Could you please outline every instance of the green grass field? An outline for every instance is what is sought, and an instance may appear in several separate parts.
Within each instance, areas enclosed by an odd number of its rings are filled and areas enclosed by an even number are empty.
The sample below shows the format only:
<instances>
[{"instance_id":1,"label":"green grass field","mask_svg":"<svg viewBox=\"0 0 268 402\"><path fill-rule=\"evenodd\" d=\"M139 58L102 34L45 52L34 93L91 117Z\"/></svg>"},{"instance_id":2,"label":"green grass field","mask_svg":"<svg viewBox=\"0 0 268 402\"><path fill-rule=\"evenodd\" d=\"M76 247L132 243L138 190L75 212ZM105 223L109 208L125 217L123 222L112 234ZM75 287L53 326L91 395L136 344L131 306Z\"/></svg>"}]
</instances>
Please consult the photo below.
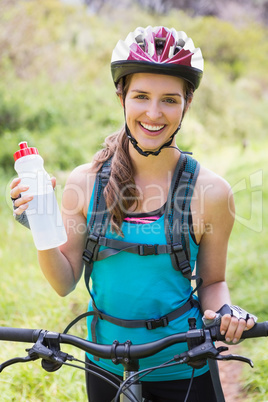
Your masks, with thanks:
<instances>
[{"instance_id":1,"label":"green grass field","mask_svg":"<svg viewBox=\"0 0 268 402\"><path fill-rule=\"evenodd\" d=\"M224 176L231 184L235 199L236 207L236 219L229 245L227 279L231 293L233 303L239 305L258 316L259 322L267 320L268 288L268 277L267 264L268 252L267 248L268 240L268 217L266 212L268 199L268 169L266 151L268 143L253 143L245 150L240 147L233 147L222 149L214 155L204 158L204 162L215 171ZM253 360L254 366L252 370L249 365L241 363L243 368L241 381L241 385L245 392L245 401L252 402L268 401L268 389L267 378L268 362L266 353L267 349L267 339L246 340L240 344L239 354L249 357Z\"/></svg>"}]
</instances>

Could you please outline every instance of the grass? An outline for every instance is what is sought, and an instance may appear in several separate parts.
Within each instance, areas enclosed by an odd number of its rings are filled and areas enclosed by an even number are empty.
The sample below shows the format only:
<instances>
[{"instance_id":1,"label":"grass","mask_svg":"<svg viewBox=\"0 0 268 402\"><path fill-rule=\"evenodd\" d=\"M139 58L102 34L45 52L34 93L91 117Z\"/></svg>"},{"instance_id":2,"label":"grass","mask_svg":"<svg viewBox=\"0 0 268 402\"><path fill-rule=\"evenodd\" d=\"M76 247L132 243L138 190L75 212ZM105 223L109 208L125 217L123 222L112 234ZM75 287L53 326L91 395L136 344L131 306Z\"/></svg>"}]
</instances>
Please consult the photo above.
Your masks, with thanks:
<instances>
[{"instance_id":1,"label":"grass","mask_svg":"<svg viewBox=\"0 0 268 402\"><path fill-rule=\"evenodd\" d=\"M238 146L222 150L216 155L210 155L203 160L212 169L225 177L231 185L234 193L236 208L236 221L231 236L229 245L227 279L231 294L233 303L238 305L257 315L259 322L267 320L268 291L268 276L267 265L268 253L267 249L268 233L268 217L266 213L266 206L268 202L268 175L266 143L253 143L247 148L243 150ZM254 364L253 370L247 364L243 365L242 380L242 386L246 392L248 402L268 401L267 373L268 365L266 353L267 347L267 339L246 340L240 344L239 354L250 357Z\"/></svg>"}]
</instances>

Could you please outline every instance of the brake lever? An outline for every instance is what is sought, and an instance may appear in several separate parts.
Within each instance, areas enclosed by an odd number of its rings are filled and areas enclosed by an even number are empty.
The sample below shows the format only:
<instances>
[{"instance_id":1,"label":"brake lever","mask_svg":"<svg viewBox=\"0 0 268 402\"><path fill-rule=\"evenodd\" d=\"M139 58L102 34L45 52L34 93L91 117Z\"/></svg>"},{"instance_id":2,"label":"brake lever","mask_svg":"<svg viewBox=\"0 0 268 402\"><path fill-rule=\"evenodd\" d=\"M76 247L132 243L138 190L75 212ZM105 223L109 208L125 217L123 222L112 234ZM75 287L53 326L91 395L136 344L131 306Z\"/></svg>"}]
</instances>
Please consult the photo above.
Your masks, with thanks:
<instances>
[{"instance_id":1,"label":"brake lever","mask_svg":"<svg viewBox=\"0 0 268 402\"><path fill-rule=\"evenodd\" d=\"M27 356L25 357L21 357L13 358L1 364L0 365L0 373L7 367L14 364L19 363L25 363L31 361L37 360L38 358L39 357Z\"/></svg>"},{"instance_id":2,"label":"brake lever","mask_svg":"<svg viewBox=\"0 0 268 402\"><path fill-rule=\"evenodd\" d=\"M26 363L32 361L34 361L40 358L50 358L53 354L53 352L47 348L42 344L44 337L45 331L41 331L41 332L37 341L33 346L31 349L26 349L26 352L28 352L28 356L24 357L19 357L13 358L5 362L0 365L0 373L5 368L11 365L18 363Z\"/></svg>"},{"instance_id":3,"label":"brake lever","mask_svg":"<svg viewBox=\"0 0 268 402\"><path fill-rule=\"evenodd\" d=\"M215 359L220 361L227 360L234 360L241 361L247 363L248 363L253 369L254 365L252 361L252 360L246 357L234 354L224 355L220 355L220 354L216 356Z\"/></svg>"},{"instance_id":4,"label":"brake lever","mask_svg":"<svg viewBox=\"0 0 268 402\"><path fill-rule=\"evenodd\" d=\"M223 350L224 351L228 350L228 347L221 346L223 347L218 347L217 349L219 352L219 355L215 356L215 360L221 360L219 361L228 360L234 360L241 361L245 363L248 363L253 369L254 365L251 359L248 358L240 355L232 354L226 355L222 355L220 354ZM212 326L208 325L207 326L206 328L210 328L212 331L215 327L215 334L217 334L217 326L219 327L220 322L221 318L220 314L217 314L217 317L214 319L217 321L217 325L213 324ZM204 318L203 321L205 322ZM206 320L209 321L211 320Z\"/></svg>"},{"instance_id":5,"label":"brake lever","mask_svg":"<svg viewBox=\"0 0 268 402\"><path fill-rule=\"evenodd\" d=\"M74 360L73 356L70 355L61 351L58 340L58 334L50 333L42 330L39 335L38 339L34 345L30 349L26 349L26 352L28 352L28 356L24 357L17 357L9 360L5 362L0 365L0 373L5 368L11 365L18 363L23 363L37 360L42 358L42 366L46 371L51 372L58 370L66 360ZM48 335L46 341L45 340L45 335L49 334ZM46 342L47 346L44 345L44 342Z\"/></svg>"},{"instance_id":6,"label":"brake lever","mask_svg":"<svg viewBox=\"0 0 268 402\"><path fill-rule=\"evenodd\" d=\"M202 360L212 359L215 360L236 360L241 361L247 363L252 367L254 367L253 363L250 359L243 356L235 355L231 354L227 355L221 355L220 353L228 350L228 347L222 346L216 348L211 338L210 331L205 329L204 332L205 337L205 341L189 350L181 354L173 357L177 361L182 359L184 363L194 367L197 362L202 362ZM190 335L192 334L194 339L194 330L190 331Z\"/></svg>"}]
</instances>

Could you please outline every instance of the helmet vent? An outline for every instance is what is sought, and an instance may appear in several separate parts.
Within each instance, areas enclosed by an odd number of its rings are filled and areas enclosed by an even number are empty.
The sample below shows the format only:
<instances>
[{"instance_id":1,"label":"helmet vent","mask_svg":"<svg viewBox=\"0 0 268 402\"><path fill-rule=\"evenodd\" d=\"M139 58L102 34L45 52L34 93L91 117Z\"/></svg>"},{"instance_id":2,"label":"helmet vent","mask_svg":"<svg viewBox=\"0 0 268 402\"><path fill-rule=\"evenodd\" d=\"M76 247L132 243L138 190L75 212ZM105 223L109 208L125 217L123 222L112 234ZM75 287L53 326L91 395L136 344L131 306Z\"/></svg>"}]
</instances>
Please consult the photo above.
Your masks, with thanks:
<instances>
[{"instance_id":1,"label":"helmet vent","mask_svg":"<svg viewBox=\"0 0 268 402\"><path fill-rule=\"evenodd\" d=\"M174 51L174 55L178 53L182 48L181 46L176 46L176 47Z\"/></svg>"},{"instance_id":2,"label":"helmet vent","mask_svg":"<svg viewBox=\"0 0 268 402\"><path fill-rule=\"evenodd\" d=\"M145 51L145 43L143 42L139 42L137 43L140 48L144 51Z\"/></svg>"},{"instance_id":3,"label":"helmet vent","mask_svg":"<svg viewBox=\"0 0 268 402\"><path fill-rule=\"evenodd\" d=\"M165 46L166 38L155 38L155 44L156 52L158 56L162 56L161 55Z\"/></svg>"}]
</instances>

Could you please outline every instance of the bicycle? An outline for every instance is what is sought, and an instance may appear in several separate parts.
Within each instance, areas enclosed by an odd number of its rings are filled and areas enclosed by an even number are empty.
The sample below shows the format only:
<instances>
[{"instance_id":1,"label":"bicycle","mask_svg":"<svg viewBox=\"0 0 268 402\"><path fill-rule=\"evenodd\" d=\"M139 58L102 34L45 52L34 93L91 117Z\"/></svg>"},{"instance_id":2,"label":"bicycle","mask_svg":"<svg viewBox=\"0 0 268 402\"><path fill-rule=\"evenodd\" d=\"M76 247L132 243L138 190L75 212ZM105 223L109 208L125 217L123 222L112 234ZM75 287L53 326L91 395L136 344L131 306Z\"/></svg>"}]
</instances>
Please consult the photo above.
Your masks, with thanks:
<instances>
[{"instance_id":1,"label":"bicycle","mask_svg":"<svg viewBox=\"0 0 268 402\"><path fill-rule=\"evenodd\" d=\"M141 378L151 371L174 364L187 364L193 367L204 365L208 359L217 360L238 360L249 364L253 367L252 361L247 357L231 354L222 356L221 352L229 350L226 346L215 347L214 341L224 341L224 336L220 335L219 325L200 329L195 328L195 318L189 318L189 331L175 334L147 344L134 345L129 341L122 343L114 341L112 345L105 345L97 344L69 334L53 332L41 329L28 329L5 327L0 327L0 340L35 344L29 349L25 349L29 354L25 357L17 357L0 364L0 373L7 367L14 364L27 362L42 359L42 366L46 371L51 372L58 370L62 365L66 365L84 370L88 370L85 362L74 358L73 356L61 351L60 344L69 344L98 357L112 360L114 364L122 364L124 369L123 381L118 385L119 379L114 376L114 385L118 392L112 402L146 402L142 397ZM158 366L139 371L139 360L152 355L174 344L186 342L189 349L179 355L175 355L173 359ZM268 336L268 321L256 324L252 329L243 332L241 339L247 339ZM67 360L85 364L85 367L74 364L67 363ZM193 375L184 401L187 401ZM93 373L97 376L102 374Z\"/></svg>"}]
</instances>

